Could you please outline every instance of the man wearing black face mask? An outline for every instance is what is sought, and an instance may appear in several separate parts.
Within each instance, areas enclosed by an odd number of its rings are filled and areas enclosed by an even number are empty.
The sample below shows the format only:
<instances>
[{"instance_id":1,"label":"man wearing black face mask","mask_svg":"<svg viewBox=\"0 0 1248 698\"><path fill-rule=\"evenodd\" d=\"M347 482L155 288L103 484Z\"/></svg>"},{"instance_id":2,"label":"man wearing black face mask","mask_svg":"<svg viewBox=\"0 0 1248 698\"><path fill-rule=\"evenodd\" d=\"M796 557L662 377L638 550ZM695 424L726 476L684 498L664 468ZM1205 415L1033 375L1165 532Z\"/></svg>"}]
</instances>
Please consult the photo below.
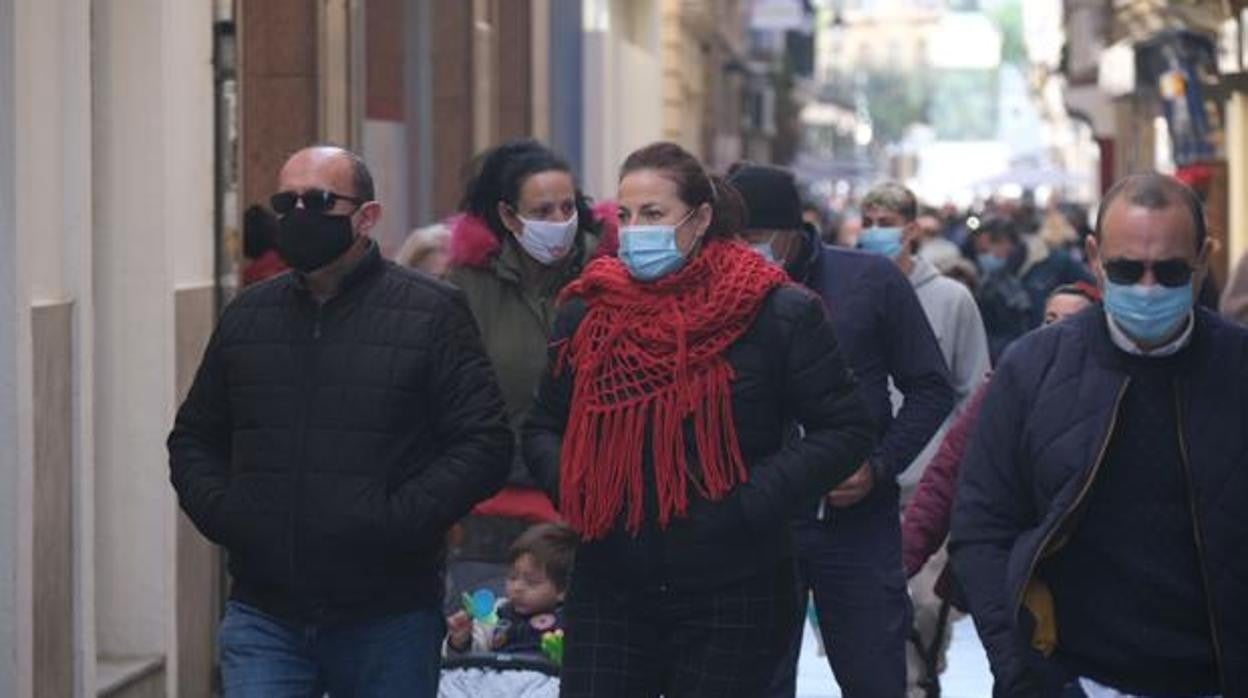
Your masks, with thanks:
<instances>
[{"instance_id":1,"label":"man wearing black face mask","mask_svg":"<svg viewBox=\"0 0 1248 698\"><path fill-rule=\"evenodd\" d=\"M294 271L249 288L224 311L169 439L171 478L183 509L205 536L227 549L234 583L218 639L225 696L430 696L436 695L443 628L441 572L444 534L454 522L501 486L510 465L512 442L498 386L461 292L384 260L368 235L382 215L366 165L355 155L339 148L316 147L297 152L284 166L271 204L280 218L278 250Z\"/></svg>"}]
</instances>

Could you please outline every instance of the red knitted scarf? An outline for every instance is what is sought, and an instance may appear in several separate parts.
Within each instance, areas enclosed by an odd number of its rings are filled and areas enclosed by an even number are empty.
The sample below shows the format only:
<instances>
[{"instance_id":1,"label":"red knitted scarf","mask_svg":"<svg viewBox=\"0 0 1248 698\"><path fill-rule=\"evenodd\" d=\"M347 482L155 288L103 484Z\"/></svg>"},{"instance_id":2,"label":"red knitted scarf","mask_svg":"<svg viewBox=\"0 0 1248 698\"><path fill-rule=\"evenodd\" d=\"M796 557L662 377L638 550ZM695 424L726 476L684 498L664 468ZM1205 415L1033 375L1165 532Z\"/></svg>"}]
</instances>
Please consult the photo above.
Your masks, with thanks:
<instances>
[{"instance_id":1,"label":"red knitted scarf","mask_svg":"<svg viewBox=\"0 0 1248 698\"><path fill-rule=\"evenodd\" d=\"M643 520L643 448L649 428L660 527L687 513L690 482L703 498L718 500L748 477L732 417L730 382L735 375L723 353L748 330L770 291L788 281L785 273L739 243L711 241L679 272L650 284L635 282L619 259L605 257L589 265L582 276L565 289L560 299L582 298L588 309L574 336L560 349L557 371L568 365L575 375L571 409L561 451L561 514L587 541L607 534L627 504L627 529L636 535ZM687 465L684 420L691 420L701 477Z\"/></svg>"}]
</instances>

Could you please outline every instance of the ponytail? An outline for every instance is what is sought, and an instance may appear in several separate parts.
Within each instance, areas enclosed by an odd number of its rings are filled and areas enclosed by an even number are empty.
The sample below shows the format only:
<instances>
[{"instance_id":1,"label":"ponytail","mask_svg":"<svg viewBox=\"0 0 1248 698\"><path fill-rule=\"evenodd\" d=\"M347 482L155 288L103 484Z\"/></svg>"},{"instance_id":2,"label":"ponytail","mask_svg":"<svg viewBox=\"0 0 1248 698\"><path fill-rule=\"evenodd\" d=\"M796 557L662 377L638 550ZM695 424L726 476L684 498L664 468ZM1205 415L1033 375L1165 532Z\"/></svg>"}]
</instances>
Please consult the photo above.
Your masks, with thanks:
<instances>
[{"instance_id":1,"label":"ponytail","mask_svg":"<svg viewBox=\"0 0 1248 698\"><path fill-rule=\"evenodd\" d=\"M744 198L737 188L720 175L709 175L715 193L712 205L712 219L706 234L709 237L734 237L745 229L748 218L748 208Z\"/></svg>"}]
</instances>

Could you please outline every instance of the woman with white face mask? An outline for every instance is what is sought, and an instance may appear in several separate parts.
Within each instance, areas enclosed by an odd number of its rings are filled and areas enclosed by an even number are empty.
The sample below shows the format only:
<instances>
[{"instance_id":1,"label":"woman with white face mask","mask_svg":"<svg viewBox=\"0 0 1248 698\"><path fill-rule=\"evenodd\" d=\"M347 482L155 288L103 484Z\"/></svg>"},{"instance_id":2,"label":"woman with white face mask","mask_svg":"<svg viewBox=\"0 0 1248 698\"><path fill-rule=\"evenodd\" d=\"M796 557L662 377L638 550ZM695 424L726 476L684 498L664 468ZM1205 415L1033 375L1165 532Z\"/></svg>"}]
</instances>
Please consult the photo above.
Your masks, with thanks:
<instances>
[{"instance_id":1,"label":"woman with white face mask","mask_svg":"<svg viewBox=\"0 0 1248 698\"><path fill-rule=\"evenodd\" d=\"M763 695L801 620L789 521L856 470L871 448L872 427L818 297L789 283L786 273L734 238L744 225L744 203L730 184L710 178L695 158L674 143L656 143L631 154L622 167L619 192L619 257L597 259L565 290L539 392L523 438L527 464L582 540L565 607L566 635L560 694L566 698L755 697Z\"/></svg>"},{"instance_id":2,"label":"woman with white face mask","mask_svg":"<svg viewBox=\"0 0 1248 698\"><path fill-rule=\"evenodd\" d=\"M509 420L517 430L531 406L533 393L545 364L546 347L555 315L555 299L560 290L578 275L598 247L604 228L598 213L591 211L576 184L568 164L542 144L530 139L507 142L483 153L476 159L460 205L461 214L451 221L449 281L464 291L503 391ZM477 509L502 516L465 522L465 545L473 546L475 526L503 527L503 531L477 537L501 541L502 547L495 551L471 551L488 558L505 556L508 543L525 528L525 522L516 516L554 518L553 507L534 489L518 453L506 490ZM614 228L614 211L606 217Z\"/></svg>"}]
</instances>

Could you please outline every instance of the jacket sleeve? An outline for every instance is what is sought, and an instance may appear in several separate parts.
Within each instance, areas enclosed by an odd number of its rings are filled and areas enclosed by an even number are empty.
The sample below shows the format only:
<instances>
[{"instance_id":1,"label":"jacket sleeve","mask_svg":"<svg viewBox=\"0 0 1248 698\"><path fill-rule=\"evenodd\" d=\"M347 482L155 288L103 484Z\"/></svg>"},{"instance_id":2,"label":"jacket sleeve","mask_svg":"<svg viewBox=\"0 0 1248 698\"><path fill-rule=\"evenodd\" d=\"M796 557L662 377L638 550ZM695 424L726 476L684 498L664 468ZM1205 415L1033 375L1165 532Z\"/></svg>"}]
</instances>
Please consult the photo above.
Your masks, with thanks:
<instances>
[{"instance_id":1,"label":"jacket sleeve","mask_svg":"<svg viewBox=\"0 0 1248 698\"><path fill-rule=\"evenodd\" d=\"M990 370L991 365L985 328L978 306L969 290L960 287L955 309L956 325L956 335L951 364L949 368L956 401L960 402L968 400L976 390Z\"/></svg>"},{"instance_id":2,"label":"jacket sleeve","mask_svg":"<svg viewBox=\"0 0 1248 698\"><path fill-rule=\"evenodd\" d=\"M514 444L506 419L501 392L462 293L456 290L437 308L431 331L431 357L428 387L433 430L442 450L422 470L398 486L389 496L389 522L404 546L425 547L440 540L450 526L469 511L476 503L489 497L500 488L508 473Z\"/></svg>"},{"instance_id":3,"label":"jacket sleeve","mask_svg":"<svg viewBox=\"0 0 1248 698\"><path fill-rule=\"evenodd\" d=\"M942 441L936 454L926 469L905 511L902 524L902 550L903 564L908 578L917 574L930 557L937 552L949 533L957 474L981 408L988 387L985 382L968 402L964 411L959 415Z\"/></svg>"},{"instance_id":4,"label":"jacket sleeve","mask_svg":"<svg viewBox=\"0 0 1248 698\"><path fill-rule=\"evenodd\" d=\"M856 382L839 347L822 302L814 295L794 289L776 293L800 293L802 298L786 344L782 390L782 400L793 420L802 426L801 438L790 439L779 452L755 463L737 494L747 521L754 529L764 529L785 521L804 506L813 505L819 498L855 472L869 453L873 443L874 423L856 389Z\"/></svg>"},{"instance_id":5,"label":"jacket sleeve","mask_svg":"<svg viewBox=\"0 0 1248 698\"><path fill-rule=\"evenodd\" d=\"M183 510L202 534L214 543L225 544L219 513L221 503L229 486L230 456L232 448L232 430L227 379L221 355L220 325L210 339L188 395L178 410L173 428L167 440L171 481Z\"/></svg>"},{"instance_id":6,"label":"jacket sleeve","mask_svg":"<svg viewBox=\"0 0 1248 698\"><path fill-rule=\"evenodd\" d=\"M954 406L954 393L942 352L915 292L907 279L891 263L885 293L887 309L885 346L887 367L894 384L903 397L902 406L882 437L870 459L877 482L895 480L915 459L935 434Z\"/></svg>"},{"instance_id":7,"label":"jacket sleeve","mask_svg":"<svg viewBox=\"0 0 1248 698\"><path fill-rule=\"evenodd\" d=\"M559 365L558 354L564 344L571 338L584 315L585 307L581 301L574 300L562 307L557 315L548 350L548 368L543 372L532 409L522 430L524 458L530 473L558 509L560 503L559 492L560 457L563 436L569 416L574 379L570 367Z\"/></svg>"},{"instance_id":8,"label":"jacket sleeve","mask_svg":"<svg viewBox=\"0 0 1248 698\"><path fill-rule=\"evenodd\" d=\"M1023 640L1015 631L1016 600L1007 597L1007 567L1011 550L1020 535L1035 525L1036 514L1017 453L1024 426L1023 389L1016 378L1018 351L1010 351L990 383L962 464L955 497L949 550L957 577L965 592L979 634L987 652L995 680L994 696L1030 696L1031 671L1027 667Z\"/></svg>"}]
</instances>

